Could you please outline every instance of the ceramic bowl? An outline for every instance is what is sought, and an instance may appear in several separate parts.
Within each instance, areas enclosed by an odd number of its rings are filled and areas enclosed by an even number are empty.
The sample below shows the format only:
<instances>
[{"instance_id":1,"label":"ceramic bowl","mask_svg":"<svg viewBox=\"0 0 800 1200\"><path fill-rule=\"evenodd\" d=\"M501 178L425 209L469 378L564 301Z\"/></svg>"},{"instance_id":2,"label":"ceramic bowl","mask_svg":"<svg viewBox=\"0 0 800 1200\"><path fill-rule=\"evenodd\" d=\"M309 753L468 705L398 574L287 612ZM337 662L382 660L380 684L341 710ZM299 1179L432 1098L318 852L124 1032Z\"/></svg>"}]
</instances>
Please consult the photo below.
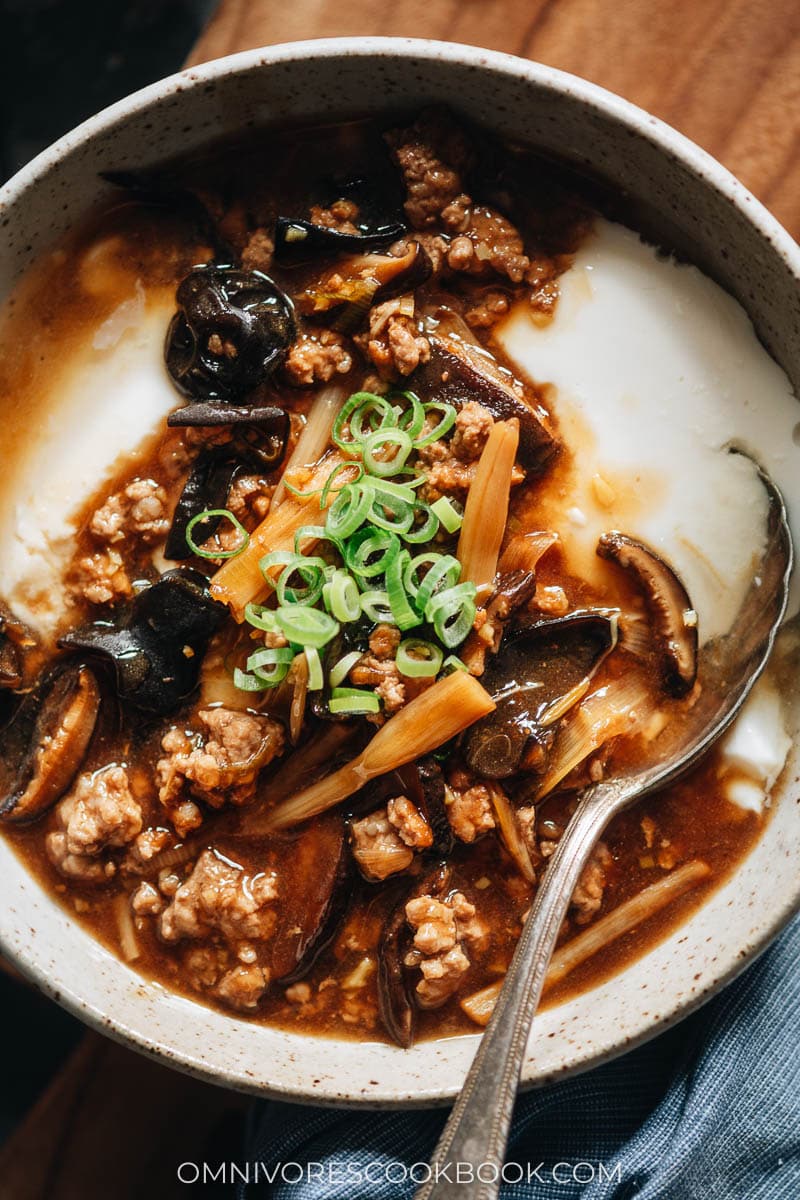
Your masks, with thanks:
<instances>
[{"instance_id":1,"label":"ceramic bowl","mask_svg":"<svg viewBox=\"0 0 800 1200\"><path fill-rule=\"evenodd\" d=\"M394 39L339 39L291 44L248 52L179 73L114 105L59 141L22 170L0 193L0 295L5 294L21 271L103 195L100 169L140 166L259 124L343 116L436 102L447 103L504 136L556 154L624 189L651 228L740 299L769 350L800 389L800 250L761 205L718 163L657 119L591 84L534 63L461 45ZM3 881L0 929L1 950L39 987L83 1020L138 1050L218 1084L311 1102L396 1106L443 1103L457 1093L475 1049L476 1036L449 1038L403 1051L391 1046L312 1038L276 1031L192 1003L139 976L93 941L32 879L6 843L0 839L0 875ZM798 765L795 751L763 836L734 875L674 934L609 982L537 1016L522 1079L528 1086L596 1066L673 1024L727 983L774 937L798 905L800 832Z\"/></svg>"}]
</instances>

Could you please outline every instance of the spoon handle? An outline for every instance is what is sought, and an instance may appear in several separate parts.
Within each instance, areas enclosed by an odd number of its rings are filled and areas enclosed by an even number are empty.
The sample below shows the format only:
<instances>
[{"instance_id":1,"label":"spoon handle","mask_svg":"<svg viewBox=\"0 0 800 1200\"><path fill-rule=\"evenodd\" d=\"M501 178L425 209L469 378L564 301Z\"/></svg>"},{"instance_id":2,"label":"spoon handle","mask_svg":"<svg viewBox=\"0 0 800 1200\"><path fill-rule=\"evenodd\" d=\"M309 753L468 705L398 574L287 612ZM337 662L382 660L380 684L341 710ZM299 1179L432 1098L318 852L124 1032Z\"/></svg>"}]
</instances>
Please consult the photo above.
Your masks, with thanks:
<instances>
[{"instance_id":1,"label":"spoon handle","mask_svg":"<svg viewBox=\"0 0 800 1200\"><path fill-rule=\"evenodd\" d=\"M537 1008L555 943L575 887L596 843L618 803L619 791L598 784L586 791L545 872L496 1003L495 1008L465 1082L431 1158L431 1174L415 1194L415 1200L494 1200L498 1195L516 1093L533 1017Z\"/></svg>"}]
</instances>

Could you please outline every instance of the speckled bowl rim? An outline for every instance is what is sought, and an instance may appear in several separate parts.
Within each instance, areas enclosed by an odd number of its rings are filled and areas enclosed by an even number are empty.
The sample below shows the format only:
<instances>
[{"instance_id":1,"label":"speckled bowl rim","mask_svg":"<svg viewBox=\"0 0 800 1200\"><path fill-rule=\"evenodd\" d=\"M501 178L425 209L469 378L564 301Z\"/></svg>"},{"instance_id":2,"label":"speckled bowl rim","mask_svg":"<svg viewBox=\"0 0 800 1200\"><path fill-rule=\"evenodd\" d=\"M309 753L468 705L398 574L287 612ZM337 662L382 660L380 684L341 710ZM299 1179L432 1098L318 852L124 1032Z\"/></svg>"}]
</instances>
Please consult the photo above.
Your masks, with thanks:
<instances>
[{"instance_id":1,"label":"speckled bowl rim","mask_svg":"<svg viewBox=\"0 0 800 1200\"><path fill-rule=\"evenodd\" d=\"M230 75L246 74L282 63L343 57L443 60L486 73L516 77L552 94L566 96L638 134L668 159L681 163L708 188L727 200L780 255L800 289L800 248L761 203L720 163L670 126L618 96L573 75L517 57L462 44L406 38L347 38L301 41L247 51L184 70L126 97L72 130L22 168L0 191L0 218L7 203L40 184L60 158L134 114L157 105L177 92L188 92ZM430 1106L449 1102L457 1092L458 1082L443 1088L434 1083L401 1089L389 1078L374 1088L359 1088L335 1079L314 1081L260 1078L242 1067L209 1063L202 1055L177 1050L153 1031L135 1027L87 1002L76 990L66 989L26 948L25 942L1 928L1 953L42 991L88 1025L137 1051L206 1081L248 1092L307 1103L371 1107ZM648 1013L628 1022L628 1032L599 1042L592 1051L571 1058L567 1053L560 1067L542 1074L530 1052L523 1071L523 1088L541 1085L597 1066L644 1042L684 1018L728 984L762 952L800 908L800 880L794 889L751 927L747 943L701 976L698 987L661 1013ZM326 1045L350 1045L357 1054L365 1044L285 1034L286 1038L313 1042L324 1060ZM467 1044L462 1064L466 1070L478 1034L429 1044L433 1046ZM543 1036L552 1015L570 1004L547 1010L537 1017L533 1036ZM179 999L197 1012L208 1011L193 1002ZM176 998L159 987L165 1003ZM388 1048L391 1055L409 1053Z\"/></svg>"}]
</instances>

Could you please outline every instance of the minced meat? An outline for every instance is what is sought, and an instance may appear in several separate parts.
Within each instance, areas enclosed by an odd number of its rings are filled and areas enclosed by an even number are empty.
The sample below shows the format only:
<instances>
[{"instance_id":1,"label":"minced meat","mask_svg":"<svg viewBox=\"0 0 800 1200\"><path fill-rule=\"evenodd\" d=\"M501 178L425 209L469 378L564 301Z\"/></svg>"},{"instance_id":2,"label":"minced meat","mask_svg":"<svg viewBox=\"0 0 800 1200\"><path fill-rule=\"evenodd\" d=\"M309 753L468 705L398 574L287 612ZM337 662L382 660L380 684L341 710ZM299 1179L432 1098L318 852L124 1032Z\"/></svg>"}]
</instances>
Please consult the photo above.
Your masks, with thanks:
<instances>
[{"instance_id":1,"label":"minced meat","mask_svg":"<svg viewBox=\"0 0 800 1200\"><path fill-rule=\"evenodd\" d=\"M177 889L171 902L160 916L159 935L167 942L175 942L185 938L198 940L216 932L233 941L245 938L262 940L270 936L275 926L276 914L272 902L278 897L277 878L272 870L251 876L239 866L219 856L211 850L205 850L198 859L190 875Z\"/></svg>"}]
</instances>

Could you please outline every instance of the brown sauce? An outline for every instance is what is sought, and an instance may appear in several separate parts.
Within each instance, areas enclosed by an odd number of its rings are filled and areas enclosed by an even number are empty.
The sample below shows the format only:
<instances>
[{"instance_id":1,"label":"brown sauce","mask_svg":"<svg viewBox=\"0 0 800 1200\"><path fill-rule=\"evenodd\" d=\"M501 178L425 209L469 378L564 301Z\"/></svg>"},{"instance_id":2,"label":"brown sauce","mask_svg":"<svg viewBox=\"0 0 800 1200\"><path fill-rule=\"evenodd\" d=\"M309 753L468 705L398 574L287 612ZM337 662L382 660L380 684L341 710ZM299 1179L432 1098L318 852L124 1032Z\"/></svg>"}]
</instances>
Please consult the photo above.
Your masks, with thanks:
<instances>
[{"instance_id":1,"label":"brown sauce","mask_svg":"<svg viewBox=\"0 0 800 1200\"><path fill-rule=\"evenodd\" d=\"M146 291L174 288L194 263L209 257L202 233L162 204L127 200L108 207L39 265L20 289L3 327L0 390L7 454L32 435L30 412L44 413L70 351L106 319L139 278ZM740 809L725 799L722 763L714 753L684 781L617 818L604 837L610 855L596 920L672 869L697 858L709 865L708 879L580 966L546 995L546 1004L556 1004L610 978L679 926L736 867L760 833L764 818ZM373 125L355 123L341 128L262 135L255 143L176 167L184 183L212 192L234 243L244 228L270 223L280 213L307 214L310 201L323 202L316 180L366 171L383 143ZM255 1010L238 1016L304 1032L348 1037L385 1038L378 1014L376 961L385 922L409 886L407 874L375 884L356 876L346 913L333 940L302 979L303 989L287 1000L285 984L268 987ZM430 1037L475 1031L457 1001L501 977L508 964L533 893L494 831L470 845L457 840L451 855L453 885L473 903L491 935L471 952L469 970L457 993L441 1008L420 1013L419 1036ZM557 278L590 222L584 205L565 189L562 178L519 153L486 189L499 196L514 182L537 180L528 209L512 211L549 282L539 301L543 312L557 301ZM118 871L104 887L64 879L45 853L45 837L58 826L53 810L32 826L6 828L6 836L37 878L112 952L120 952L118 896L131 893L141 880ZM175 468L176 449L184 445L180 432L160 430L123 460L78 517L74 554L63 579L71 601L60 632L97 618L98 611L71 584L78 563L98 550L90 519L101 504L133 478L151 479L166 491L171 512L189 470ZM123 715L121 723L105 718L81 768L88 773L114 762L127 764L132 794L141 808L144 828L170 826L153 784L165 726L191 723L197 707L195 702L166 719ZM296 854L296 831L245 840L236 836L229 809L204 809L202 828L187 839L199 850L207 846L253 875L273 867L279 876ZM167 944L159 937L156 919L144 918L136 921L137 956L131 965L145 975L205 1003L220 1004L213 991L198 984L197 943L189 939ZM557 549L546 554L537 570L537 590L563 589L571 609L615 606L627 611L642 610L641 595L619 571L607 567L591 586L575 574ZM511 508L510 532L546 528L546 514L559 507L580 464L565 445L554 467L518 487ZM569 818L576 788L587 780L580 771L538 808L539 839L559 836ZM317 389L272 383L271 398L294 415L294 440ZM158 578L151 545L124 546L124 569L137 586ZM450 279L448 301L463 313L487 287L467 276ZM310 283L319 265L271 271L275 281L294 296ZM267 801L277 761L262 772L251 806ZM623 650L622 667L611 658L596 679L598 685L629 663ZM359 388L366 369L360 363L344 379L351 391ZM573 911L561 937L564 942L581 930ZM174 867L179 882L191 868L192 858ZM490 330L477 329L477 336L495 353ZM624 746L612 751L610 763L622 761ZM210 574L214 565L195 560L192 565ZM274 486L279 474L262 479L263 487Z\"/></svg>"}]
</instances>

